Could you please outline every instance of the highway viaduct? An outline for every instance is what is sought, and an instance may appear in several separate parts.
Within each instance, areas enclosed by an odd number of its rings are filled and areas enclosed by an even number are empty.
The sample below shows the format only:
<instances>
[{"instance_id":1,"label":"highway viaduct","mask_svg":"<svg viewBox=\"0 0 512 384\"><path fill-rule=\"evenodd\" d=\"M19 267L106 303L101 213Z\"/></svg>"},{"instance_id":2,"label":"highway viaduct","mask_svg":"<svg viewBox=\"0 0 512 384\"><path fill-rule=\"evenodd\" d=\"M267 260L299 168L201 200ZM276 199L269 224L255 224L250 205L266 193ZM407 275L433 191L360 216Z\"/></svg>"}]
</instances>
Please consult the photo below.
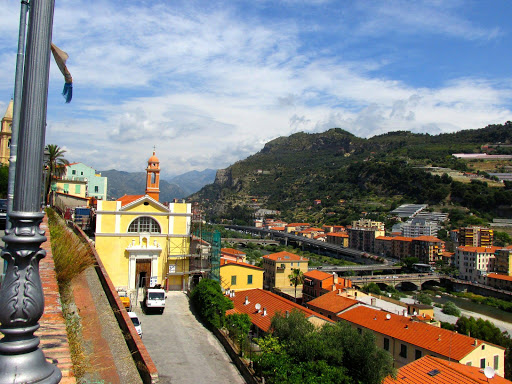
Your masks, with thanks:
<instances>
[{"instance_id":1,"label":"highway viaduct","mask_svg":"<svg viewBox=\"0 0 512 384\"><path fill-rule=\"evenodd\" d=\"M246 226L230 225L224 225L225 228L243 232L249 234L260 236L261 238L268 237L273 240L278 240L284 242L286 245L290 242L294 243L303 249L308 248L316 253L331 256L337 258L343 258L355 262L363 264L377 264L378 260L385 260L381 265L388 265L389 261L386 259L371 253L350 248L342 247L338 245L327 243L323 241L316 240L279 231L272 230L264 228L259 228Z\"/></svg>"}]
</instances>

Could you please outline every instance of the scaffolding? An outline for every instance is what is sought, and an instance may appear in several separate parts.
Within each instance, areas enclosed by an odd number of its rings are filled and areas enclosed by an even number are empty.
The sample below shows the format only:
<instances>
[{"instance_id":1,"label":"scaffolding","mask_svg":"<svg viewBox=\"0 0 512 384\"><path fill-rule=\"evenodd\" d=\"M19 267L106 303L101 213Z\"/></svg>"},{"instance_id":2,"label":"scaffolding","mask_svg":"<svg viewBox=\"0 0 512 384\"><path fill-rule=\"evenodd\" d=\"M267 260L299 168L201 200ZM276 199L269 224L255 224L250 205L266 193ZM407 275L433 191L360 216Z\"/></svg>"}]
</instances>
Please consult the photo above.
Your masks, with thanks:
<instances>
[{"instance_id":1,"label":"scaffolding","mask_svg":"<svg viewBox=\"0 0 512 384\"><path fill-rule=\"evenodd\" d=\"M213 231L199 230L199 229L194 232L194 235L202 241L209 243L209 252L208 259L210 268L209 269L209 278L218 282L220 282L220 264L221 242L221 235L219 231Z\"/></svg>"}]
</instances>

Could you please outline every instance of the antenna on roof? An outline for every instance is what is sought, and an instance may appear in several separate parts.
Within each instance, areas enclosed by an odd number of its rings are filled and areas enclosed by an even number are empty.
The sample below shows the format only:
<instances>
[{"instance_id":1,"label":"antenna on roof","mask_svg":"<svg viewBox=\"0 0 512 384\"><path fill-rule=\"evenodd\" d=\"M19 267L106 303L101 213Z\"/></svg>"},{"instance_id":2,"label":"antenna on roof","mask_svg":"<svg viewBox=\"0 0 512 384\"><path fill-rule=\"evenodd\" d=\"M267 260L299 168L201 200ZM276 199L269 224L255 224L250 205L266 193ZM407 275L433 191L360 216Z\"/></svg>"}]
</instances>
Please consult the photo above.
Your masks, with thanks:
<instances>
[{"instance_id":1,"label":"antenna on roof","mask_svg":"<svg viewBox=\"0 0 512 384\"><path fill-rule=\"evenodd\" d=\"M390 320L391 318L390 314L386 314L386 320Z\"/></svg>"}]
</instances>

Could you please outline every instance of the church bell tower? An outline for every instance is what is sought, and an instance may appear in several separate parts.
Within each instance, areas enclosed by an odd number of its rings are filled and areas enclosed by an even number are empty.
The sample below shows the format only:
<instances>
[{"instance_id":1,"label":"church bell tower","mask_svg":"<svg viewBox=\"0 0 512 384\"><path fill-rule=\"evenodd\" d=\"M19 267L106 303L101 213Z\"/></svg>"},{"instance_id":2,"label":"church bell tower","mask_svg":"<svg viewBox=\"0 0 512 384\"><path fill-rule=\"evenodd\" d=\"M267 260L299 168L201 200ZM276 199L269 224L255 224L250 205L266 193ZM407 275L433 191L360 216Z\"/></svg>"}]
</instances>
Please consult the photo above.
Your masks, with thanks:
<instances>
[{"instance_id":1,"label":"church bell tower","mask_svg":"<svg viewBox=\"0 0 512 384\"><path fill-rule=\"evenodd\" d=\"M148 166L146 169L147 173L146 186L145 194L149 196L159 202L159 180L160 172L159 159L156 157L154 149L153 154L148 161Z\"/></svg>"}]
</instances>

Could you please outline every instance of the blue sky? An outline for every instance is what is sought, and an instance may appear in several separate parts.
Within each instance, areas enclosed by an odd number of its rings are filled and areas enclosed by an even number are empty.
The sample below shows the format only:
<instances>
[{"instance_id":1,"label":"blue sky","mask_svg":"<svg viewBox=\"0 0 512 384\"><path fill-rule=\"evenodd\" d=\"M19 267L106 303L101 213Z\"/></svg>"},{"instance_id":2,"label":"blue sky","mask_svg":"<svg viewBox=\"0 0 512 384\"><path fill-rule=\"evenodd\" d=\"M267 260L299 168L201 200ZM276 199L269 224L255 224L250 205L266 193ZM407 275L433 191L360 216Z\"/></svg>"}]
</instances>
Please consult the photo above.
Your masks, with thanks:
<instances>
[{"instance_id":1,"label":"blue sky","mask_svg":"<svg viewBox=\"0 0 512 384\"><path fill-rule=\"evenodd\" d=\"M204 1L58 0L55 7L53 42L69 54L68 67L74 79L74 100L66 105L61 95L63 79L54 63L51 68L46 142L57 144L66 149L69 161L81 161L99 170L142 171L155 145L163 173L168 176L209 168L223 168L260 150L268 140L298 132L321 132L333 127L341 127L363 138L395 130L436 133L478 128L512 119L511 26L512 7L508 1L358 1L300 0ZM0 0L0 14L4 15L0 28L0 110L5 111L13 90L20 3L13 0Z\"/></svg>"}]
</instances>

